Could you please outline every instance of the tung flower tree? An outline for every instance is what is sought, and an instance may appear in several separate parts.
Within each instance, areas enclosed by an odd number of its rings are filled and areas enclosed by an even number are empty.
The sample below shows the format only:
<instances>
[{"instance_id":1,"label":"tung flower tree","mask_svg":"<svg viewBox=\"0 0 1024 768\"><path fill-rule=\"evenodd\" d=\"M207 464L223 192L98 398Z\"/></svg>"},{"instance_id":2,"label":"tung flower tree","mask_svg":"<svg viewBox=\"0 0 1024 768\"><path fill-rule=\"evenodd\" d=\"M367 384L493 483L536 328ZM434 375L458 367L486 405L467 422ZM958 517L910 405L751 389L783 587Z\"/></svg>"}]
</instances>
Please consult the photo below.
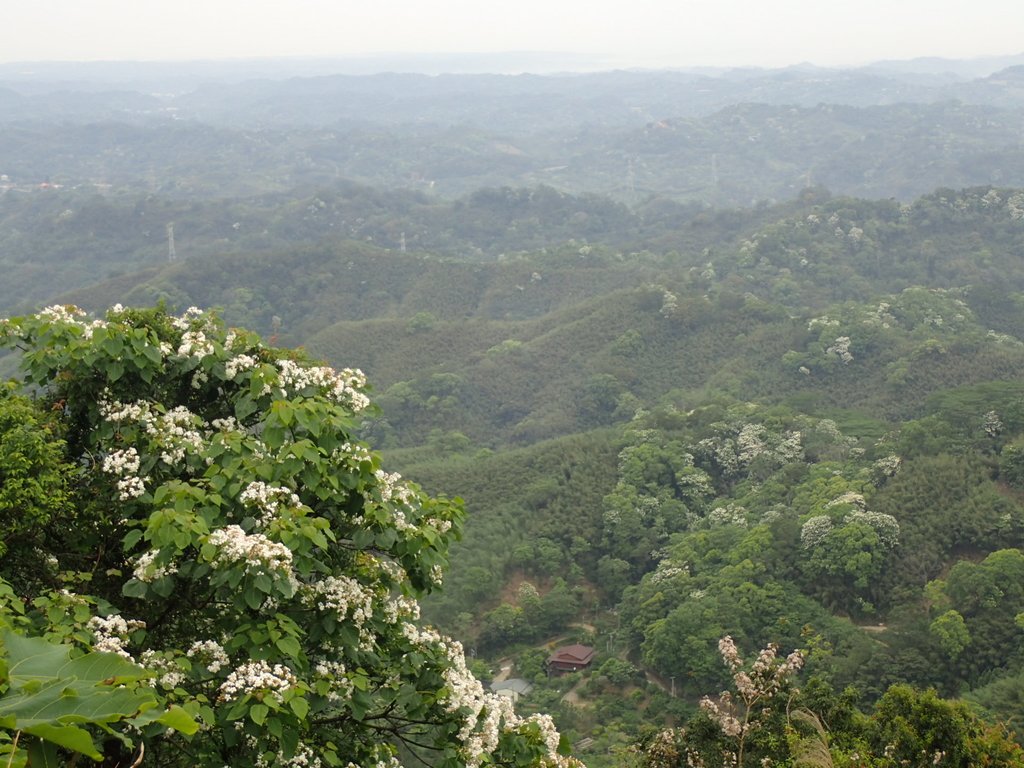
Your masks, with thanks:
<instances>
[{"instance_id":1,"label":"tung flower tree","mask_svg":"<svg viewBox=\"0 0 1024 768\"><path fill-rule=\"evenodd\" d=\"M362 373L313 364L296 353L264 346L255 334L225 328L215 315L192 309L177 317L160 310L113 309L94 320L75 308L58 306L0 323L0 342L21 351L24 382L60 431L61 471L69 503L40 511L29 542L14 542L0 561L0 585L18 595L24 631L124 657L144 667L164 705L189 713L200 729L189 737L156 720L122 732L111 726L122 745L144 745L147 766L393 766L404 760L447 766L567 764L559 736L548 717L518 718L507 700L487 693L469 671L460 644L419 623L418 599L439 586L449 544L464 516L458 502L429 496L381 467L379 457L355 437L361 414L371 407Z\"/></svg>"}]
</instances>

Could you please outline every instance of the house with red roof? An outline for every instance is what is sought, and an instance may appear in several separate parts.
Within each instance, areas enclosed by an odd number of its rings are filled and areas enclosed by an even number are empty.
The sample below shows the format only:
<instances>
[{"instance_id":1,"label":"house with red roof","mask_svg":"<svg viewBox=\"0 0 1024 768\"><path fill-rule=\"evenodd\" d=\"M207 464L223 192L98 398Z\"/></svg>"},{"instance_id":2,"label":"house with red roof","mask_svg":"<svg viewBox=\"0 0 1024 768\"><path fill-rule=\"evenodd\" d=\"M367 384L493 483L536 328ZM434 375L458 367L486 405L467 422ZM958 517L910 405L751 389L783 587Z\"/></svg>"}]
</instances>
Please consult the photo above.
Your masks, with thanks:
<instances>
[{"instance_id":1,"label":"house with red roof","mask_svg":"<svg viewBox=\"0 0 1024 768\"><path fill-rule=\"evenodd\" d=\"M557 648L547 660L547 669L549 674L562 674L588 668L594 659L595 651L592 647L579 644L575 644Z\"/></svg>"}]
</instances>

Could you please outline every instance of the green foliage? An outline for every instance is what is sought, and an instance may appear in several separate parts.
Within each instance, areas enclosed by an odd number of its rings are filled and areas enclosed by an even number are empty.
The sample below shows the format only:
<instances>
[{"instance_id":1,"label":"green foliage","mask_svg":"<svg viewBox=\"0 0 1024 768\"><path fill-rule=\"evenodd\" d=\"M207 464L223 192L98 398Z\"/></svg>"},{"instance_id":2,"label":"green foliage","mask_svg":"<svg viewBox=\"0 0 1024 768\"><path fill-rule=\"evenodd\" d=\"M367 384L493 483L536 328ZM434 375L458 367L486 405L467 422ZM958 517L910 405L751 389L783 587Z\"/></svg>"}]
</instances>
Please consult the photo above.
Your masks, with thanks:
<instances>
[{"instance_id":1,"label":"green foliage","mask_svg":"<svg viewBox=\"0 0 1024 768\"><path fill-rule=\"evenodd\" d=\"M971 643L970 633L961 614L954 610L950 610L936 618L931 624L930 629L937 637L940 645L953 661L960 656Z\"/></svg>"},{"instance_id":2,"label":"green foliage","mask_svg":"<svg viewBox=\"0 0 1024 768\"><path fill-rule=\"evenodd\" d=\"M51 520L68 512L70 502L67 479L70 469L63 459L63 446L53 415L44 414L27 399L15 395L11 386L1 386L0 391L0 560L6 555L16 558L34 545Z\"/></svg>"},{"instance_id":3,"label":"green foliage","mask_svg":"<svg viewBox=\"0 0 1024 768\"><path fill-rule=\"evenodd\" d=\"M157 693L142 683L151 673L113 653L90 653L72 658L73 646L55 644L39 638L7 632L3 636L7 676L0 702L0 728L26 736L17 747L12 743L5 752L8 756L7 765L52 764L56 762L58 749L80 753L99 761L103 757L86 726L99 727L111 733L111 724L124 722L138 730L157 723L188 735L195 734L199 725L183 710L176 707L166 710L159 707ZM120 737L130 747L133 742L126 736Z\"/></svg>"},{"instance_id":4,"label":"green foliage","mask_svg":"<svg viewBox=\"0 0 1024 768\"><path fill-rule=\"evenodd\" d=\"M1000 454L999 467L999 478L1016 489L1024 491L1024 435L1003 447Z\"/></svg>"}]
</instances>

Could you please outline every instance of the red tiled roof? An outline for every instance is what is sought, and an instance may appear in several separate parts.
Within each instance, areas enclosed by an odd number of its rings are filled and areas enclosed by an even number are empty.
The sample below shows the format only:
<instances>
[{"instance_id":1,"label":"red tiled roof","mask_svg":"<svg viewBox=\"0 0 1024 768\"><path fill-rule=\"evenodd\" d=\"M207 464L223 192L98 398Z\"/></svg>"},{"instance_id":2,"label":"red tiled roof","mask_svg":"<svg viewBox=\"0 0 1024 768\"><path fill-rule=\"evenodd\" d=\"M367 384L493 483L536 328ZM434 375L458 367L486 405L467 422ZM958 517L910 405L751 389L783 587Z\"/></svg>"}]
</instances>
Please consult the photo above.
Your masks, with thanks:
<instances>
[{"instance_id":1,"label":"red tiled roof","mask_svg":"<svg viewBox=\"0 0 1024 768\"><path fill-rule=\"evenodd\" d=\"M548 659L548 663L557 663L579 665L588 665L595 655L595 650L591 647L577 644L557 648L554 652Z\"/></svg>"}]
</instances>

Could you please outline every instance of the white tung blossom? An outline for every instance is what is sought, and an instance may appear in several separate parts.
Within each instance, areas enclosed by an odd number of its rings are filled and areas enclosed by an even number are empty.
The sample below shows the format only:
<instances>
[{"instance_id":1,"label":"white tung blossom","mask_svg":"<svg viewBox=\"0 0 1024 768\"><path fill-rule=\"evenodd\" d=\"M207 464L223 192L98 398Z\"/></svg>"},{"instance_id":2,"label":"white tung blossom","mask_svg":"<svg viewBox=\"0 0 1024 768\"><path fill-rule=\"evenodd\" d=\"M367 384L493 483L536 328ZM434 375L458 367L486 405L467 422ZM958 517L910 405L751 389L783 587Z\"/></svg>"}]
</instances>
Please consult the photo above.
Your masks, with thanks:
<instances>
[{"instance_id":1,"label":"white tung blossom","mask_svg":"<svg viewBox=\"0 0 1024 768\"><path fill-rule=\"evenodd\" d=\"M137 558L133 574L134 578L140 581L148 583L174 574L178 572L178 567L174 562L159 566L153 566L159 555L159 550L150 550Z\"/></svg>"},{"instance_id":2,"label":"white tung blossom","mask_svg":"<svg viewBox=\"0 0 1024 768\"><path fill-rule=\"evenodd\" d=\"M240 526L232 525L213 531L206 541L216 547L218 551L213 561L214 567L227 564L242 563L246 565L246 569L261 568L269 570L290 570L292 559L291 550L283 544L272 541L262 534L246 534Z\"/></svg>"},{"instance_id":3,"label":"white tung blossom","mask_svg":"<svg viewBox=\"0 0 1024 768\"><path fill-rule=\"evenodd\" d=\"M241 493L239 499L247 507L255 508L259 512L258 522L261 527L266 527L276 518L282 509L294 509L301 506L301 501L297 494L285 487L269 485L261 481L256 481L249 484Z\"/></svg>"},{"instance_id":4,"label":"white tung blossom","mask_svg":"<svg viewBox=\"0 0 1024 768\"><path fill-rule=\"evenodd\" d=\"M802 546L806 549L813 549L824 541L833 530L833 524L831 518L826 515L821 515L810 518L802 525L800 538Z\"/></svg>"},{"instance_id":5,"label":"white tung blossom","mask_svg":"<svg viewBox=\"0 0 1024 768\"><path fill-rule=\"evenodd\" d=\"M344 663L334 660L321 660L312 665L316 676L330 684L330 690L327 695L328 701L333 704L337 704L350 698L354 690L354 686L347 673L347 669Z\"/></svg>"},{"instance_id":6,"label":"white tung blossom","mask_svg":"<svg viewBox=\"0 0 1024 768\"><path fill-rule=\"evenodd\" d=\"M173 327L179 330L188 330L199 321L204 319L205 315L204 311L195 306L191 306L178 318L173 318L171 321Z\"/></svg>"},{"instance_id":7,"label":"white tung blossom","mask_svg":"<svg viewBox=\"0 0 1024 768\"><path fill-rule=\"evenodd\" d=\"M215 674L231 662L222 645L213 640L194 641L186 653L186 657L198 660L210 673Z\"/></svg>"},{"instance_id":8,"label":"white tung blossom","mask_svg":"<svg viewBox=\"0 0 1024 768\"><path fill-rule=\"evenodd\" d=\"M333 612L342 620L351 622L359 632L361 645L367 645L373 640L364 625L372 618L374 607L374 593L352 578L343 575L328 577L320 581L310 584L304 588L307 602L319 610Z\"/></svg>"},{"instance_id":9,"label":"white tung blossom","mask_svg":"<svg viewBox=\"0 0 1024 768\"><path fill-rule=\"evenodd\" d=\"M304 367L293 361L285 359L277 361L279 385L285 392L300 393L304 390L311 388L321 391L330 399L339 404L346 405L356 412L364 410L371 402L362 390L366 387L366 377L359 369L345 369L338 371L326 366L314 366ZM265 389L265 394L271 393Z\"/></svg>"},{"instance_id":10,"label":"white tung blossom","mask_svg":"<svg viewBox=\"0 0 1024 768\"><path fill-rule=\"evenodd\" d=\"M198 427L205 426L204 421L183 406L178 406L162 414L153 415L150 411L149 416L141 419L148 435L153 438L155 443L163 448L160 454L161 460L168 464L173 465L182 462L188 453L199 453L205 448L205 437Z\"/></svg>"},{"instance_id":11,"label":"white tung blossom","mask_svg":"<svg viewBox=\"0 0 1024 768\"><path fill-rule=\"evenodd\" d=\"M851 505L860 510L866 509L866 500L862 494L852 491L847 491L832 500L826 504L826 508L830 508L842 505Z\"/></svg>"},{"instance_id":12,"label":"white tung blossom","mask_svg":"<svg viewBox=\"0 0 1024 768\"><path fill-rule=\"evenodd\" d=\"M994 411L990 411L984 414L982 424L984 432L990 437L996 437L1003 431L1003 424L998 414Z\"/></svg>"},{"instance_id":13,"label":"white tung blossom","mask_svg":"<svg viewBox=\"0 0 1024 768\"><path fill-rule=\"evenodd\" d=\"M228 380L234 380L239 372L254 369L259 363L258 359L248 354L242 354L234 357L225 363L225 375Z\"/></svg>"},{"instance_id":14,"label":"white tung blossom","mask_svg":"<svg viewBox=\"0 0 1024 768\"><path fill-rule=\"evenodd\" d=\"M135 660L125 648L128 641L127 637L130 632L145 627L145 623L137 620L127 620L116 613L106 617L94 616L89 619L87 626L94 634L93 651L114 653L131 661Z\"/></svg>"},{"instance_id":15,"label":"white tung blossom","mask_svg":"<svg viewBox=\"0 0 1024 768\"><path fill-rule=\"evenodd\" d=\"M245 663L231 672L219 688L221 701L232 701L257 692L268 692L279 700L282 693L294 686L297 681L291 670L280 664L275 664L272 668L264 659Z\"/></svg>"},{"instance_id":16,"label":"white tung blossom","mask_svg":"<svg viewBox=\"0 0 1024 768\"><path fill-rule=\"evenodd\" d=\"M187 677L183 670L170 658L162 652L153 650L148 650L142 653L139 664L157 675L157 684L167 690L172 690L186 681Z\"/></svg>"},{"instance_id":17,"label":"white tung blossom","mask_svg":"<svg viewBox=\"0 0 1024 768\"><path fill-rule=\"evenodd\" d=\"M835 339L834 343L825 350L826 355L837 358L845 365L849 364L854 358L850 350L851 339L847 336L840 336Z\"/></svg>"},{"instance_id":18,"label":"white tung blossom","mask_svg":"<svg viewBox=\"0 0 1024 768\"><path fill-rule=\"evenodd\" d=\"M891 549L898 545L900 529L898 522L893 516L883 513L859 510L851 513L845 519L845 523L863 523L874 529L883 545Z\"/></svg>"},{"instance_id":19,"label":"white tung blossom","mask_svg":"<svg viewBox=\"0 0 1024 768\"><path fill-rule=\"evenodd\" d=\"M899 471L902 461L899 456L893 454L877 460L873 463L872 467L876 474L881 478L886 478L893 477Z\"/></svg>"},{"instance_id":20,"label":"white tung blossom","mask_svg":"<svg viewBox=\"0 0 1024 768\"><path fill-rule=\"evenodd\" d=\"M145 478L138 476L141 464L140 456L134 447L112 451L103 458L102 469L105 473L117 476L116 486L121 501L127 501L142 496L145 492Z\"/></svg>"},{"instance_id":21,"label":"white tung blossom","mask_svg":"<svg viewBox=\"0 0 1024 768\"><path fill-rule=\"evenodd\" d=\"M177 350L177 355L182 358L201 359L207 356L214 354L215 350L212 342L207 339L205 332L200 330L194 331L190 331L183 332L181 342Z\"/></svg>"}]
</instances>

